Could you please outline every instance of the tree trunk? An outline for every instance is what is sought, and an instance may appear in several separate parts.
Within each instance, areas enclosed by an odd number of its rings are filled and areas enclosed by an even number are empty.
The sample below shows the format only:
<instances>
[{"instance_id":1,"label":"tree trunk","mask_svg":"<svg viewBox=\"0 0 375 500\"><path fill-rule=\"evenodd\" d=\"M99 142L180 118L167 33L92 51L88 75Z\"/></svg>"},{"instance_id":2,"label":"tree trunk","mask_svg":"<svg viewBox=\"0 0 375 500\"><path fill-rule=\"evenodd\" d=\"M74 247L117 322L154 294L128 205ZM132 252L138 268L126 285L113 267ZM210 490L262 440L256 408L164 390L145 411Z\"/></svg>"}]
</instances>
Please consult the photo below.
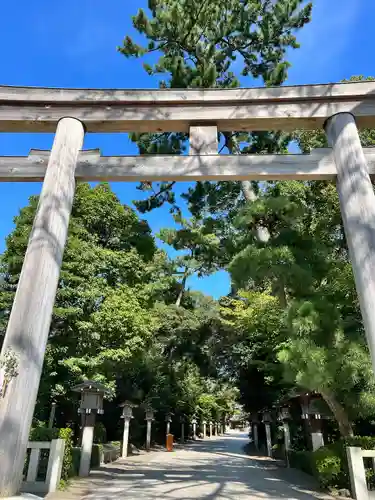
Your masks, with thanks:
<instances>
[{"instance_id":1,"label":"tree trunk","mask_svg":"<svg viewBox=\"0 0 375 500\"><path fill-rule=\"evenodd\" d=\"M256 201L257 197L252 186L251 182L246 180L247 181L241 181L241 188L246 201L251 202L252 202Z\"/></svg>"},{"instance_id":2,"label":"tree trunk","mask_svg":"<svg viewBox=\"0 0 375 500\"><path fill-rule=\"evenodd\" d=\"M256 201L258 197L255 192L250 181L241 181L241 186L242 192L246 201L251 203ZM268 228L264 226L258 225L256 228L256 238L258 242L263 243L267 243L270 238L270 234Z\"/></svg>"},{"instance_id":3,"label":"tree trunk","mask_svg":"<svg viewBox=\"0 0 375 500\"><path fill-rule=\"evenodd\" d=\"M181 303L184 293L186 286L188 275L187 271L185 271L181 283L181 288L178 295L175 305L178 307L180 307Z\"/></svg>"},{"instance_id":4,"label":"tree trunk","mask_svg":"<svg viewBox=\"0 0 375 500\"><path fill-rule=\"evenodd\" d=\"M323 398L331 410L334 416L338 423L341 436L344 437L349 437L354 435L353 428L346 411L339 401L338 403L336 398L333 394L321 391L320 392Z\"/></svg>"},{"instance_id":5,"label":"tree trunk","mask_svg":"<svg viewBox=\"0 0 375 500\"><path fill-rule=\"evenodd\" d=\"M278 297L280 304L283 309L286 309L287 305L287 298L284 284L282 279L280 277L280 279L272 284L272 294L276 297Z\"/></svg>"}]
</instances>

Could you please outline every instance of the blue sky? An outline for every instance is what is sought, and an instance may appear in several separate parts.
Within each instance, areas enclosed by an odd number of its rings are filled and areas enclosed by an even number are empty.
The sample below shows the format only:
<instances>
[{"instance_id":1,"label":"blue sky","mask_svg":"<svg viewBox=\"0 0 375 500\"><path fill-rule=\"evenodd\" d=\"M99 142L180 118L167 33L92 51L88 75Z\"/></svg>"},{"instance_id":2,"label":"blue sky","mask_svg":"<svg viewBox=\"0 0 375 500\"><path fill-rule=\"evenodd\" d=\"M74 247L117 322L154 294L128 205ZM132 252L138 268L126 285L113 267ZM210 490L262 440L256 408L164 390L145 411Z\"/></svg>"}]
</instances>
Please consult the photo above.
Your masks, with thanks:
<instances>
[{"instance_id":1,"label":"blue sky","mask_svg":"<svg viewBox=\"0 0 375 500\"><path fill-rule=\"evenodd\" d=\"M2 7L3 24L0 33L0 83L7 85L131 88L154 87L158 84L144 72L140 61L128 60L116 51L126 33L132 35L131 17L138 9L146 4L146 0L133 1L125 0L67 0L56 2L41 0L12 2L8 0L3 0ZM315 0L312 23L299 32L298 38L302 48L292 52L288 60L292 63L287 84L325 83L337 81L355 75L375 76L375 38L373 34L373 24L375 17L375 0ZM13 218L21 207L25 205L30 195L39 193L41 184L3 183L0 187L1 212L0 223L0 253L4 248L4 239L13 228ZM31 148L51 148L52 134L0 134L0 155L27 155ZM100 148L105 155L136 154L136 149L124 134L88 134L85 140L85 148ZM192 278L189 284L193 288L217 297L229 291L229 279L224 271L208 278ZM135 184L115 183L113 188L123 203L129 204L141 196ZM147 218L154 232L171 224L172 220L166 207L150 213ZM180 183L177 189L180 193L186 190L186 183ZM253 82L244 80L243 85L251 86Z\"/></svg>"}]
</instances>

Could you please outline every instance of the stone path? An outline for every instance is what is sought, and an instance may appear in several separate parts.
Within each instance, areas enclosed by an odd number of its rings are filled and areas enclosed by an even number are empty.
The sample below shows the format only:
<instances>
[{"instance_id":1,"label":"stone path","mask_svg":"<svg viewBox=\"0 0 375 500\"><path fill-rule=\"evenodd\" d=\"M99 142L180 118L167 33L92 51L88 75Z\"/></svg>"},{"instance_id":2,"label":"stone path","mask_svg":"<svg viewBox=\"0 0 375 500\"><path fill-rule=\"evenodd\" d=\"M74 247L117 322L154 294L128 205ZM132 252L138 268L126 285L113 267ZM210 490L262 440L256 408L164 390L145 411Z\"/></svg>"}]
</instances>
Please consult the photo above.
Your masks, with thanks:
<instances>
[{"instance_id":1,"label":"stone path","mask_svg":"<svg viewBox=\"0 0 375 500\"><path fill-rule=\"evenodd\" d=\"M60 498L82 500L111 500L115 499L134 500L155 500L159 499L170 500L178 499L183 500L197 499L208 500L290 499L304 500L319 499L327 499L331 497L316 491L314 482L307 476L294 470L290 470L277 466L274 461L266 458L247 456L242 449L248 441L247 435L234 432L224 437L216 438L187 445L171 453L163 451L130 458L105 466L91 474L89 480L74 485L71 491L64 494Z\"/></svg>"}]
</instances>

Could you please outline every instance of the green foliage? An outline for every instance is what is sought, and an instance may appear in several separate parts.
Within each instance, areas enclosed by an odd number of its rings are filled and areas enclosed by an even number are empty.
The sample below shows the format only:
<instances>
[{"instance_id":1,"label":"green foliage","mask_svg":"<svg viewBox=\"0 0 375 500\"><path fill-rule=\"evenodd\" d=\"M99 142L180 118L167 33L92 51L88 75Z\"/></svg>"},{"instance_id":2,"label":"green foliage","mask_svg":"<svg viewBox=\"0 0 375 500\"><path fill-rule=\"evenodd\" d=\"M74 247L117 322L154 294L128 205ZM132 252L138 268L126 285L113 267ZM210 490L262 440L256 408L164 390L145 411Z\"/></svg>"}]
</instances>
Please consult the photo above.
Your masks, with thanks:
<instances>
[{"instance_id":1,"label":"green foliage","mask_svg":"<svg viewBox=\"0 0 375 500\"><path fill-rule=\"evenodd\" d=\"M331 487L337 487L342 480L343 471L342 454L340 451L340 445L335 444L323 447L313 452L312 457L314 465L314 472L319 481L320 485L325 488Z\"/></svg>"},{"instance_id":2,"label":"green foliage","mask_svg":"<svg viewBox=\"0 0 375 500\"><path fill-rule=\"evenodd\" d=\"M279 0L272 2L229 0L155 0L149 3L149 12L139 9L138 14L133 17L133 25L145 43L137 43L129 36L125 36L122 46L117 49L126 57L142 58L145 71L151 76L161 76L159 83L162 88L227 88L240 87L240 77L260 78L265 85L279 85L285 81L289 64L286 59L287 50L299 48L295 34L310 20L312 4L301 0ZM246 193L238 203L241 183L222 182L218 183L199 182L185 194L194 216L198 215L207 204L215 215L214 224L228 229L226 215L221 208L225 206L224 212L230 212L230 207L243 204ZM285 135L278 132L255 132L250 134L225 132L222 138L228 151L235 153L262 153L285 149L289 140ZM179 133L160 133L156 134L133 134L141 154L183 154L186 149L186 135ZM141 184L140 189L150 192L149 199L136 202L137 207L143 212L159 207L164 203L170 203L172 211L180 212L173 189L175 182L162 182L155 189L149 181ZM230 238L226 231L225 242L230 246Z\"/></svg>"},{"instance_id":3,"label":"green foliage","mask_svg":"<svg viewBox=\"0 0 375 500\"><path fill-rule=\"evenodd\" d=\"M84 378L93 378L115 389L115 375L123 366L124 362L132 363L148 345L155 324L148 311L153 307L154 301L164 294L168 294L173 282L168 274L168 264L165 254L156 251L154 241L147 223L140 221L133 210L121 204L107 184L100 184L93 188L86 184L78 184L69 229L68 241L64 256L38 399L36 418L47 419L46 411L52 398L57 401L58 407L66 408L75 396L69 389ZM7 239L7 246L1 262L4 279L0 287L0 339L4 333L37 203L37 197L31 197L29 205L21 210L20 215L15 218L15 229Z\"/></svg>"},{"instance_id":4,"label":"green foliage","mask_svg":"<svg viewBox=\"0 0 375 500\"><path fill-rule=\"evenodd\" d=\"M297 48L298 44L293 32L301 28L310 18L312 4L301 7L303 0L279 0L273 3L262 4L255 1L248 2L215 0L209 2L165 0L149 1L150 17L141 8L133 19L133 26L148 40L145 45L137 45L128 35L119 49L126 57L141 56L157 50L161 54L156 64L144 67L149 74L171 74L171 81L161 83L174 88L225 86L238 86L238 82L231 70L231 64L237 59L241 60L242 75L262 76L267 84L276 84L284 80L288 64L284 58L288 47Z\"/></svg>"},{"instance_id":5,"label":"green foliage","mask_svg":"<svg viewBox=\"0 0 375 500\"><path fill-rule=\"evenodd\" d=\"M374 380L353 278L352 270L342 224L338 197L334 184L326 182L283 182L266 182L256 201L245 206L239 213L235 222L237 228L245 234L241 241L242 249L234 254L229 269L236 288L248 290L260 290L278 298L280 305L285 311L282 316L283 330L288 334L283 338L270 338L267 352L272 352L284 372L279 380L284 383L320 392L337 420L342 436L352 435L352 421L360 417L365 418L375 413ZM269 232L267 243L252 236L259 224ZM362 135L363 145L371 145L371 130ZM324 146L314 135L315 146ZM306 132L300 140L306 141L310 132Z\"/></svg>"},{"instance_id":6,"label":"green foliage","mask_svg":"<svg viewBox=\"0 0 375 500\"><path fill-rule=\"evenodd\" d=\"M285 384L281 385L282 375L282 368L277 359L277 352L287 337L287 332L283 324L284 312L277 298L263 292L250 291L239 293L236 299L231 298L221 299L219 330L220 334L220 341L216 355L218 363L237 380L241 391L242 400L248 412L257 412L272 405L276 398L280 398L285 390Z\"/></svg>"},{"instance_id":7,"label":"green foliage","mask_svg":"<svg viewBox=\"0 0 375 500\"><path fill-rule=\"evenodd\" d=\"M297 451L291 450L289 453L289 462L291 467L297 468L307 473L316 477L321 487L327 489L333 490L342 489L350 489L350 484L346 448L348 446L357 446L367 450L371 450L375 449L375 438L371 436L355 436L343 439L321 448L313 452L305 451ZM366 474L367 480L373 482L372 461L365 458Z\"/></svg>"},{"instance_id":8,"label":"green foliage","mask_svg":"<svg viewBox=\"0 0 375 500\"><path fill-rule=\"evenodd\" d=\"M69 428L47 428L43 423L32 428L30 432L29 441L51 441L55 439L64 439L65 445L64 455L61 478L64 482L76 474L73 465L73 431Z\"/></svg>"},{"instance_id":9,"label":"green foliage","mask_svg":"<svg viewBox=\"0 0 375 500\"><path fill-rule=\"evenodd\" d=\"M79 472L80 463L81 453L81 448L79 447L72 447L72 467L74 472L73 476L78 476Z\"/></svg>"},{"instance_id":10,"label":"green foliage","mask_svg":"<svg viewBox=\"0 0 375 500\"><path fill-rule=\"evenodd\" d=\"M163 242L173 247L179 254L174 261L176 273L182 275L181 288L176 301L176 305L180 305L183 298L187 280L190 276L194 275L201 277L209 274L218 269L217 264L217 257L219 253L219 240L210 230L208 226L193 218L189 220L182 217L180 213L174 216L174 221L182 227L179 229L162 229L158 236Z\"/></svg>"},{"instance_id":11,"label":"green foliage","mask_svg":"<svg viewBox=\"0 0 375 500\"><path fill-rule=\"evenodd\" d=\"M150 403L156 411L155 429L164 429L165 411L173 411L178 416L184 414L189 417L196 412L203 395L213 400L212 418L232 409L237 394L225 376L220 378L215 361L214 353L217 341L218 304L214 300L199 293L186 290L179 305L175 304L180 291L179 284L173 275L177 264L170 261L164 252L156 250L154 240L146 223L140 221L134 211L120 203L107 184L100 184L93 188L86 184L79 184L76 192L45 359L35 418L47 420L51 401L56 402L56 422L62 427L76 419L77 395L71 391L72 386L86 378L97 380L110 388L111 394L105 402L105 414L95 430L95 442L102 442L120 438L121 432L119 404L128 399L137 404ZM0 336L4 333L37 203L37 197L32 197L28 206L23 208L15 220L15 229L7 239L7 245L1 263L4 279L0 286ZM211 233L206 233L198 222L179 219L183 227L180 232L171 234L171 243L191 250L198 261L200 252L213 253L216 242ZM48 440L58 436L57 431L46 429L43 424L32 430L32 438ZM144 429L141 423L131 436L142 446L144 438ZM78 453L76 449L65 469L74 468L77 473ZM143 412L138 418L143 423Z\"/></svg>"},{"instance_id":12,"label":"green foliage","mask_svg":"<svg viewBox=\"0 0 375 500\"><path fill-rule=\"evenodd\" d=\"M314 469L312 457L312 453L308 451L302 451L290 450L288 453L290 467L298 469L310 475L314 475Z\"/></svg>"},{"instance_id":13,"label":"green foliage","mask_svg":"<svg viewBox=\"0 0 375 500\"><path fill-rule=\"evenodd\" d=\"M95 423L94 432L94 442L99 444L106 443L107 441L107 434L106 429L102 422L97 422Z\"/></svg>"},{"instance_id":14,"label":"green foliage","mask_svg":"<svg viewBox=\"0 0 375 500\"><path fill-rule=\"evenodd\" d=\"M58 439L59 435L60 429L54 428L49 428L44 425L45 424L40 423L40 425L31 428L29 437L29 441L35 441L39 442L46 441L51 441L54 439Z\"/></svg>"},{"instance_id":15,"label":"green foliage","mask_svg":"<svg viewBox=\"0 0 375 500\"><path fill-rule=\"evenodd\" d=\"M102 445L93 443L95 444L92 445L92 452L91 459L90 468L98 468L100 465L101 461Z\"/></svg>"},{"instance_id":16,"label":"green foliage","mask_svg":"<svg viewBox=\"0 0 375 500\"><path fill-rule=\"evenodd\" d=\"M360 447L365 450L375 450L375 437L373 436L353 436L345 439L343 442L346 446L355 446Z\"/></svg>"},{"instance_id":17,"label":"green foliage","mask_svg":"<svg viewBox=\"0 0 375 500\"><path fill-rule=\"evenodd\" d=\"M59 435L58 433L59 438L65 440L65 446L63 464L62 468L61 479L66 481L75 474L73 463L73 457L72 453L73 447L73 440L72 442L73 435L73 431L69 427L64 429L59 429Z\"/></svg>"}]
</instances>

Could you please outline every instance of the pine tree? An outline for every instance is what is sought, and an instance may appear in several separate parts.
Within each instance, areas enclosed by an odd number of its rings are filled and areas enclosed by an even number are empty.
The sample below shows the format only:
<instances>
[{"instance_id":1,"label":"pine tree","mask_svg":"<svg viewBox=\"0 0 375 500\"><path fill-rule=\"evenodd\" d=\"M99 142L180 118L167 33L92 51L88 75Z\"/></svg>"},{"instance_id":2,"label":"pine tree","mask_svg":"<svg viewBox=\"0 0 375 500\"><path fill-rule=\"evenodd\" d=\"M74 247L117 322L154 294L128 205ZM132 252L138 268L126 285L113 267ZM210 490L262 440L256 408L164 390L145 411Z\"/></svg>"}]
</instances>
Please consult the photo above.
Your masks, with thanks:
<instances>
[{"instance_id":1,"label":"pine tree","mask_svg":"<svg viewBox=\"0 0 375 500\"><path fill-rule=\"evenodd\" d=\"M267 86L282 84L286 80L289 64L286 59L287 50L299 48L295 33L310 21L312 4L299 0L149 0L149 14L141 9L133 19L134 28L145 38L145 45L137 44L127 35L118 50L127 57L143 58L145 69L149 75L164 78L159 81L161 88L231 88L240 86L240 76L258 79ZM235 205L238 194L242 193L243 200L252 201L254 187L250 182L236 183L221 182L214 184L205 182L197 184L186 196L195 215L199 215L199 206L204 204L217 214L216 204L210 202L221 197L226 197L228 206ZM288 137L278 132L242 134L235 132L223 135L224 150L234 154L262 153L284 150L289 141ZM169 153L180 154L185 151L187 136L179 133L133 135L141 153ZM174 182L160 184L146 201L136 202L140 211L147 211L160 206L167 201L173 210L177 209L173 188ZM149 183L144 183L140 189L149 189Z\"/></svg>"}]
</instances>

